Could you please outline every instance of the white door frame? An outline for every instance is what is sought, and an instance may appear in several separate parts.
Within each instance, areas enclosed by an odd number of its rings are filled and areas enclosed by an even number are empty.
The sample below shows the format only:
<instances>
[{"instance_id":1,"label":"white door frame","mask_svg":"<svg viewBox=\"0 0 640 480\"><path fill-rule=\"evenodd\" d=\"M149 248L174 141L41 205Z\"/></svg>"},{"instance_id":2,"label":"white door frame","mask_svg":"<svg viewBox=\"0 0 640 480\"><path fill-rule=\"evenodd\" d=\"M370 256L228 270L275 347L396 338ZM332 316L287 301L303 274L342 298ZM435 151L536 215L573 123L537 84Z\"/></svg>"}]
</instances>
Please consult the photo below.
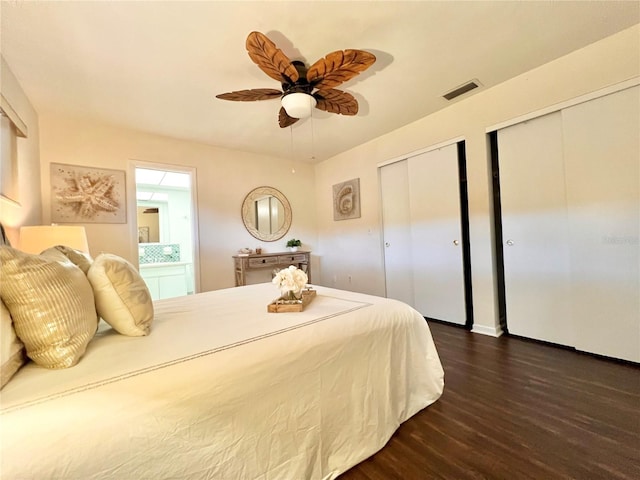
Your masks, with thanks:
<instances>
[{"instance_id":1,"label":"white door frame","mask_svg":"<svg viewBox=\"0 0 640 480\"><path fill-rule=\"evenodd\" d=\"M199 242L197 192L197 182L196 169L188 166L145 161L130 158L128 168L129 178L134 180L128 182L128 221L130 228L130 258L134 258L134 265L139 269L138 256L138 244L137 219L136 215L137 211L137 206L135 174L136 168L144 168L189 174L191 179L191 205L193 217L191 224L194 282L194 293L200 293L200 271Z\"/></svg>"}]
</instances>

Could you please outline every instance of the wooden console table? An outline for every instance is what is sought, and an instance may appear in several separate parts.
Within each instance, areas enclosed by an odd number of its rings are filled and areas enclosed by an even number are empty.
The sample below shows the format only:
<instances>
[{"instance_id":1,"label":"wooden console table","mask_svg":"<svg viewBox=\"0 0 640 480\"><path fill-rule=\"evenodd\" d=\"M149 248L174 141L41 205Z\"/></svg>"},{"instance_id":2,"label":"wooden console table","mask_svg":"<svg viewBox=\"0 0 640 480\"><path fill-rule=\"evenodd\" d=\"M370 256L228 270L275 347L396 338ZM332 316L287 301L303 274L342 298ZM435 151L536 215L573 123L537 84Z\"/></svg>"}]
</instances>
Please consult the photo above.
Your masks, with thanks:
<instances>
[{"instance_id":1,"label":"wooden console table","mask_svg":"<svg viewBox=\"0 0 640 480\"><path fill-rule=\"evenodd\" d=\"M269 269L272 271L278 269L286 268L291 265L295 266L306 272L308 277L308 282L311 283L310 252L306 251L299 251L295 252L284 252L242 255L233 255L234 262L235 280L236 286L241 286L246 285L246 272L254 270Z\"/></svg>"}]
</instances>

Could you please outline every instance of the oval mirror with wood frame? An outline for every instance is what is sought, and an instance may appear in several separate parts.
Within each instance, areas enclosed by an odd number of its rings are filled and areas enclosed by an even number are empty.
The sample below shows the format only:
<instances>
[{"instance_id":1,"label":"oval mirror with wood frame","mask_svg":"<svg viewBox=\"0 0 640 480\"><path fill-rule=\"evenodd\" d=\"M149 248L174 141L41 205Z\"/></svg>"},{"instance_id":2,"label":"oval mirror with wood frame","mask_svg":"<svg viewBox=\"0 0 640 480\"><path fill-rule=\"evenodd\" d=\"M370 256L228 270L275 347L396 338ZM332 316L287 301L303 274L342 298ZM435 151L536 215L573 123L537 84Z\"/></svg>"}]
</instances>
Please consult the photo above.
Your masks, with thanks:
<instances>
[{"instance_id":1,"label":"oval mirror with wood frame","mask_svg":"<svg viewBox=\"0 0 640 480\"><path fill-rule=\"evenodd\" d=\"M268 242L279 240L287 233L291 225L292 217L292 213L290 204L288 200L281 192L274 188L266 186L262 186L254 189L248 193L243 202L242 207L242 219L245 226L249 233L254 237L260 240Z\"/></svg>"}]
</instances>

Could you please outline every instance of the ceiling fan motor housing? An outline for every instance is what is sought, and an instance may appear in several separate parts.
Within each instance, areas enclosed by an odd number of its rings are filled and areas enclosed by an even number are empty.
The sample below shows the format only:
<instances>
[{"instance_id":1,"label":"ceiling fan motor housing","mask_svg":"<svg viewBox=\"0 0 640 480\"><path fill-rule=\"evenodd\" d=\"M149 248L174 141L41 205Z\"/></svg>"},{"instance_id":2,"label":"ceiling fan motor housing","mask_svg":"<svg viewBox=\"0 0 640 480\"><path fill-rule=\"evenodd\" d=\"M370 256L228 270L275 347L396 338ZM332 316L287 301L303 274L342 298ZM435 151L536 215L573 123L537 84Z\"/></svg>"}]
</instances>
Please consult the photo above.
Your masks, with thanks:
<instances>
[{"instance_id":1,"label":"ceiling fan motor housing","mask_svg":"<svg viewBox=\"0 0 640 480\"><path fill-rule=\"evenodd\" d=\"M281 84L283 91L285 95L289 93L302 93L311 94L313 88L307 79L307 66L301 61L295 60L291 62L298 73L298 80L294 82L289 78L283 75L283 81Z\"/></svg>"}]
</instances>

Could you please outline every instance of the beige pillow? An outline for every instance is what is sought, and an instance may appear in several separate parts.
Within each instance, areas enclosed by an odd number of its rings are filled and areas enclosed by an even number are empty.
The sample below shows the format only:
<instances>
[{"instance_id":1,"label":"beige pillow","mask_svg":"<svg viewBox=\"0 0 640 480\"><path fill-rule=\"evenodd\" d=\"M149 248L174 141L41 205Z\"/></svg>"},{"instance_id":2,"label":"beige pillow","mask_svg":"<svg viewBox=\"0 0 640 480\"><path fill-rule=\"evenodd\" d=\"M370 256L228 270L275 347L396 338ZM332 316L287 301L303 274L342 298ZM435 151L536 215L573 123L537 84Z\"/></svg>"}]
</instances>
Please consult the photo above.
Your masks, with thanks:
<instances>
[{"instance_id":1,"label":"beige pillow","mask_svg":"<svg viewBox=\"0 0 640 480\"><path fill-rule=\"evenodd\" d=\"M54 254L54 252L60 252L69 260L81 269L86 276L93 260L89 254L85 252L71 248L71 247L61 245L57 245L48 249L41 253L43 255L47 255Z\"/></svg>"},{"instance_id":2,"label":"beige pillow","mask_svg":"<svg viewBox=\"0 0 640 480\"><path fill-rule=\"evenodd\" d=\"M149 333L154 314L152 299L146 284L134 266L121 257L112 254L102 253L96 257L89 270L87 276L94 290L98 315L117 331L122 334L130 336L143 336Z\"/></svg>"},{"instance_id":3,"label":"beige pillow","mask_svg":"<svg viewBox=\"0 0 640 480\"><path fill-rule=\"evenodd\" d=\"M86 277L78 267L68 260L56 260L43 255L31 255L7 246L0 246L0 296L10 311L16 333L25 345L27 355L37 364L51 369L65 368L75 365L84 353L87 345L96 331L98 322L92 289Z\"/></svg>"},{"instance_id":4,"label":"beige pillow","mask_svg":"<svg viewBox=\"0 0 640 480\"><path fill-rule=\"evenodd\" d=\"M25 350L23 342L17 337L9 311L4 302L0 302L0 343L1 365L1 383L0 388L4 387L12 377L26 361Z\"/></svg>"}]
</instances>

